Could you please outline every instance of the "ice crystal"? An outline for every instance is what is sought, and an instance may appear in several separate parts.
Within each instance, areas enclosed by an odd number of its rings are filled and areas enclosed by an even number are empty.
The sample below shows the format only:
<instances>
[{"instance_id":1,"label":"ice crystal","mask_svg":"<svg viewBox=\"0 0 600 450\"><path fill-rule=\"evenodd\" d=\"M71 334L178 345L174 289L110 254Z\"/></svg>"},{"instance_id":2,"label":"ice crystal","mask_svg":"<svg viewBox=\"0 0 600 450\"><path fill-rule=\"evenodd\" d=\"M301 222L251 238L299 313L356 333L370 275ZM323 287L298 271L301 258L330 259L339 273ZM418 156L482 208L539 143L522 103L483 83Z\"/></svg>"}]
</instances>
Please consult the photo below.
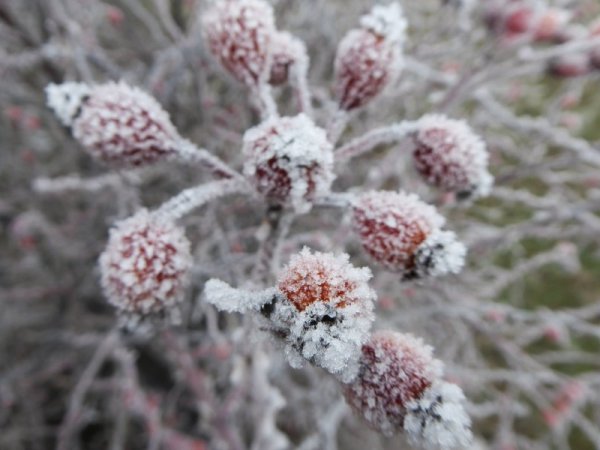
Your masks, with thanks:
<instances>
[{"instance_id":1,"label":"ice crystal","mask_svg":"<svg viewBox=\"0 0 600 450\"><path fill-rule=\"evenodd\" d=\"M484 142L474 133L465 121L451 119L441 115L431 114L422 117L418 123L418 130L414 137L416 147L414 151L415 167L427 182L439 188L456 193L460 197L478 197L487 195L494 180L488 170L488 153Z\"/></svg>"},{"instance_id":2,"label":"ice crystal","mask_svg":"<svg viewBox=\"0 0 600 450\"><path fill-rule=\"evenodd\" d=\"M407 25L402 9L399 3L395 2L388 5L375 5L369 13L360 18L360 23L361 27L372 32L377 35L402 45L404 44L405 36Z\"/></svg>"},{"instance_id":3,"label":"ice crystal","mask_svg":"<svg viewBox=\"0 0 600 450\"><path fill-rule=\"evenodd\" d=\"M211 279L205 284L204 291L206 300L210 303L216 306L219 310L229 312L238 312L242 313L252 309L257 310L264 305L276 300L279 294L277 290L273 288L258 292L252 292L234 288L222 281L217 279Z\"/></svg>"},{"instance_id":4,"label":"ice crystal","mask_svg":"<svg viewBox=\"0 0 600 450\"><path fill-rule=\"evenodd\" d=\"M45 89L48 107L54 112L63 125L70 127L79 114L84 103L90 92L90 86L84 83L70 82L66 82L61 84L49 84Z\"/></svg>"},{"instance_id":5,"label":"ice crystal","mask_svg":"<svg viewBox=\"0 0 600 450\"><path fill-rule=\"evenodd\" d=\"M443 450L468 448L472 443L471 422L463 407L465 400L462 390L456 385L442 381L436 381L423 392L422 396L409 402L407 406L407 412L404 422L404 429L411 445L428 450Z\"/></svg>"},{"instance_id":6,"label":"ice crystal","mask_svg":"<svg viewBox=\"0 0 600 450\"><path fill-rule=\"evenodd\" d=\"M139 321L148 316L156 316L165 315L176 322L178 311L177 305L181 302L187 283L192 261L189 242L185 236L183 230L170 221L154 216L146 210L142 210L131 217L118 223L111 231L107 246L100 258L101 282L108 301L119 310L134 321Z\"/></svg>"},{"instance_id":7,"label":"ice crystal","mask_svg":"<svg viewBox=\"0 0 600 450\"><path fill-rule=\"evenodd\" d=\"M270 201L291 206L298 212L304 212L310 209L312 200L318 196L327 194L334 178L332 146L327 139L325 131L318 127L304 114L293 117L273 117L246 132L243 139L243 151L246 157L244 173L260 192Z\"/></svg>"}]
</instances>

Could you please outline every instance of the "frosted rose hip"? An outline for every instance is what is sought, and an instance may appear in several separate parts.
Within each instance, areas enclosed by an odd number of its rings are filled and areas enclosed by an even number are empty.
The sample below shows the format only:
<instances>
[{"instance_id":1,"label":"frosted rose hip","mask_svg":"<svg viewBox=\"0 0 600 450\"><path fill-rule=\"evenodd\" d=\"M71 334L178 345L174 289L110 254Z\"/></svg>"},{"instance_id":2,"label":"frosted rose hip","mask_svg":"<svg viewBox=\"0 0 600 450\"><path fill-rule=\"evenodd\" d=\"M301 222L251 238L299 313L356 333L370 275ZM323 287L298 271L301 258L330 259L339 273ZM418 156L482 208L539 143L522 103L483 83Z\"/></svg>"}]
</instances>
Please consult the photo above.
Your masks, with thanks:
<instances>
[{"instance_id":1,"label":"frosted rose hip","mask_svg":"<svg viewBox=\"0 0 600 450\"><path fill-rule=\"evenodd\" d=\"M106 248L100 258L101 279L103 288L108 301L125 315L140 319L144 317L164 314L175 317L177 304L181 301L188 282L188 276L192 262L189 242L185 236L183 230L168 220L159 218L150 214L145 209L130 218L120 222L111 230Z\"/></svg>"},{"instance_id":2,"label":"frosted rose hip","mask_svg":"<svg viewBox=\"0 0 600 450\"><path fill-rule=\"evenodd\" d=\"M442 230L445 220L434 207L423 202L415 195L401 192L375 191L365 193L358 197L353 206L353 225L366 252L376 261L391 271L399 272L404 280L459 272L464 264L466 249L456 238L454 233Z\"/></svg>"},{"instance_id":3,"label":"frosted rose hip","mask_svg":"<svg viewBox=\"0 0 600 450\"><path fill-rule=\"evenodd\" d=\"M361 18L360 28L349 31L339 44L336 55L335 64L335 92L340 108L344 110L351 110L363 106L378 95L399 73L402 61L402 48L406 24L399 3L393 3L386 6L378 5L373 8L370 13Z\"/></svg>"},{"instance_id":4,"label":"frosted rose hip","mask_svg":"<svg viewBox=\"0 0 600 450\"><path fill-rule=\"evenodd\" d=\"M276 32L272 7L267 2L260 0L217 0L203 16L202 21L204 39L211 53L228 72L239 81L248 86L256 86L261 80L267 81L270 62L272 38Z\"/></svg>"},{"instance_id":5,"label":"frosted rose hip","mask_svg":"<svg viewBox=\"0 0 600 450\"><path fill-rule=\"evenodd\" d=\"M433 358L433 351L431 347L424 344L423 341L412 336L391 331L379 331L373 333L369 340L362 348L359 375L354 381L346 386L344 392L346 399L353 409L363 416L372 427L388 435L402 429L407 405L411 401L421 396L425 390L441 375L442 369L441 363Z\"/></svg>"},{"instance_id":6,"label":"frosted rose hip","mask_svg":"<svg viewBox=\"0 0 600 450\"><path fill-rule=\"evenodd\" d=\"M368 342L363 345L358 376L344 387L344 396L352 408L365 419L370 426L388 436L404 432L412 446L429 450L467 449L471 442L470 420L464 410L464 396L460 388L442 380L443 364L432 356L432 348L413 336L392 331L379 331L372 334Z\"/></svg>"},{"instance_id":7,"label":"frosted rose hip","mask_svg":"<svg viewBox=\"0 0 600 450\"><path fill-rule=\"evenodd\" d=\"M246 132L243 139L243 152L246 158L244 173L255 186L269 201L277 204L288 205L301 212L309 210L314 197L328 193L334 178L332 146L327 139L325 131L316 126L307 116L301 114L294 117L273 117Z\"/></svg>"},{"instance_id":8,"label":"frosted rose hip","mask_svg":"<svg viewBox=\"0 0 600 450\"><path fill-rule=\"evenodd\" d=\"M329 371L343 381L347 381L354 377L358 369L357 363L360 353L360 349L366 340L374 318L373 312L374 292L367 284L372 275L368 268L356 268L348 262L348 255L334 255L329 253L311 252L306 248L298 254L293 256L279 277L277 287L281 297L268 317L279 329L286 330L286 353L289 363L298 368L306 360Z\"/></svg>"},{"instance_id":9,"label":"frosted rose hip","mask_svg":"<svg viewBox=\"0 0 600 450\"><path fill-rule=\"evenodd\" d=\"M415 145L413 156L416 169L429 184L447 191L454 192L461 198L473 196L478 197L488 195L493 179L488 170L488 153L484 142L471 129L464 121L451 119L441 115L425 115L418 121L417 130L413 137Z\"/></svg>"},{"instance_id":10,"label":"frosted rose hip","mask_svg":"<svg viewBox=\"0 0 600 450\"><path fill-rule=\"evenodd\" d=\"M70 127L73 135L93 157L110 165L121 167L131 167L151 164L166 158L174 153L179 136L167 113L155 99L146 93L123 82L116 83L112 82L106 84L91 86L79 83L66 83L59 85L49 85L46 90L48 97L48 104L55 112L63 124Z\"/></svg>"}]
</instances>

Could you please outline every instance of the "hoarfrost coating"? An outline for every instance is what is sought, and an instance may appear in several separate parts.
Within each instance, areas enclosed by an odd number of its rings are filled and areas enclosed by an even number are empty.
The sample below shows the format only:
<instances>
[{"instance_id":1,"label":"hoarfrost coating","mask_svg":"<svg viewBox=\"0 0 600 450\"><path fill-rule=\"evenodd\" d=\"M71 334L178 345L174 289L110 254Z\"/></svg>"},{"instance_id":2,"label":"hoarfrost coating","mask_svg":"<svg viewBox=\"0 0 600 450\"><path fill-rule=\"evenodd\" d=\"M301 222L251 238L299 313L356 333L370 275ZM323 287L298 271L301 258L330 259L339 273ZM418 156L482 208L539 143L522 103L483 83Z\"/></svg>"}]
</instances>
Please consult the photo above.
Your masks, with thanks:
<instances>
[{"instance_id":1,"label":"hoarfrost coating","mask_svg":"<svg viewBox=\"0 0 600 450\"><path fill-rule=\"evenodd\" d=\"M471 129L464 121L451 119L443 115L431 114L422 117L418 122L418 130L414 136L415 147L414 154L415 167L428 183L441 189L457 193L458 197L481 197L489 194L493 179L488 170L488 164L489 156L484 142Z\"/></svg>"},{"instance_id":2,"label":"hoarfrost coating","mask_svg":"<svg viewBox=\"0 0 600 450\"><path fill-rule=\"evenodd\" d=\"M457 241L454 233L442 231L445 220L434 207L423 202L414 194L386 191L374 191L362 194L353 202L353 225L365 250L374 260L390 270L400 273L404 279L421 278L427 276L436 276L459 272L463 265L466 252L464 245Z\"/></svg>"},{"instance_id":3,"label":"hoarfrost coating","mask_svg":"<svg viewBox=\"0 0 600 450\"><path fill-rule=\"evenodd\" d=\"M160 219L145 210L141 210L130 218L116 224L111 230L108 243L99 260L102 286L108 301L119 310L135 322L139 322L148 316L164 315L173 320L178 321L178 304L182 299L189 280L189 274L192 264L189 242L181 229L168 220Z\"/></svg>"},{"instance_id":4,"label":"hoarfrost coating","mask_svg":"<svg viewBox=\"0 0 600 450\"><path fill-rule=\"evenodd\" d=\"M327 194L334 179L332 144L328 141L325 131L318 127L304 113L294 117L273 117L246 132L243 138L243 152L246 157L243 173L268 200L294 208L298 212L307 212L311 207L313 199Z\"/></svg>"},{"instance_id":5,"label":"hoarfrost coating","mask_svg":"<svg viewBox=\"0 0 600 450\"><path fill-rule=\"evenodd\" d=\"M124 82L103 84L90 86L80 83L67 83L60 85L49 85L46 91L49 105L65 125L69 125L73 135L93 157L103 162L116 167L131 167L151 164L167 157L175 152L179 136L168 114L154 98L138 88L130 86Z\"/></svg>"}]
</instances>

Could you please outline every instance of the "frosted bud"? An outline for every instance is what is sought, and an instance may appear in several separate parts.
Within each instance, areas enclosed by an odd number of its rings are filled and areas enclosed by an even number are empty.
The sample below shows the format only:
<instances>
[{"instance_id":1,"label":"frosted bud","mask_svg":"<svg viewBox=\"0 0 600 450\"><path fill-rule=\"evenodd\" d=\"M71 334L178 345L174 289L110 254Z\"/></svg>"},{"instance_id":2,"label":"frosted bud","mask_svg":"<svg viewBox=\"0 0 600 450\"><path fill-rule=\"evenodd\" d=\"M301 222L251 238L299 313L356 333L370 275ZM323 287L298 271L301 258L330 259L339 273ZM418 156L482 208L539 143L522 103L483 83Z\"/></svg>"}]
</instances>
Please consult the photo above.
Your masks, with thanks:
<instances>
[{"instance_id":1,"label":"frosted bud","mask_svg":"<svg viewBox=\"0 0 600 450\"><path fill-rule=\"evenodd\" d=\"M361 347L366 341L374 318L373 305L376 295L367 283L371 276L369 268L356 268L349 263L349 258L347 254L337 255L317 252L313 253L305 247L299 254L293 256L280 275L277 287L283 298L269 316L276 326L287 331L287 340L286 353L291 365L300 366L302 358L330 372L343 381L350 381L357 373Z\"/></svg>"},{"instance_id":2,"label":"frosted bud","mask_svg":"<svg viewBox=\"0 0 600 450\"><path fill-rule=\"evenodd\" d=\"M488 195L494 179L488 170L488 154L485 144L464 121L451 119L441 115L430 114L422 117L418 122L417 131L414 135L415 150L413 155L416 169L428 183L438 188L456 193L459 198L478 197Z\"/></svg>"},{"instance_id":3,"label":"frosted bud","mask_svg":"<svg viewBox=\"0 0 600 450\"><path fill-rule=\"evenodd\" d=\"M262 80L267 81L270 64L270 54L273 37L276 32L274 16L272 8L267 2L260 0L219 0L203 15L202 22L204 39L214 58L237 80L248 86L256 86Z\"/></svg>"},{"instance_id":4,"label":"frosted bud","mask_svg":"<svg viewBox=\"0 0 600 450\"><path fill-rule=\"evenodd\" d=\"M364 249L374 260L389 270L399 272L403 279L410 279L442 275L450 273L458 273L463 267L466 250L463 244L458 242L454 233L442 230L445 220L434 207L423 202L414 194L400 192L374 191L363 194L356 199L353 206L353 226L360 239Z\"/></svg>"},{"instance_id":5,"label":"frosted bud","mask_svg":"<svg viewBox=\"0 0 600 450\"><path fill-rule=\"evenodd\" d=\"M189 242L185 236L183 230L170 221L150 214L145 209L131 217L116 224L111 231L107 247L100 257L101 283L108 301L133 322L138 322L147 317L166 316L173 321L178 321L178 305L181 301L188 283L188 277L192 262Z\"/></svg>"},{"instance_id":6,"label":"frosted bud","mask_svg":"<svg viewBox=\"0 0 600 450\"><path fill-rule=\"evenodd\" d=\"M405 38L406 22L399 3L392 3L386 6L377 5L366 15L360 19L360 28L349 31L339 44L336 55L335 64L335 93L341 109L350 110L361 107L380 94L387 85L396 78L400 71L402 63L402 48Z\"/></svg>"},{"instance_id":7,"label":"frosted bud","mask_svg":"<svg viewBox=\"0 0 600 450\"><path fill-rule=\"evenodd\" d=\"M433 357L432 348L424 344L422 340L411 335L390 331L376 331L362 347L359 373L356 379L345 387L344 395L350 406L358 413L375 429L387 435L392 435L402 430L409 403L422 396L424 392L442 373L442 363Z\"/></svg>"},{"instance_id":8,"label":"frosted bud","mask_svg":"<svg viewBox=\"0 0 600 450\"><path fill-rule=\"evenodd\" d=\"M77 83L67 83L59 85L49 85L46 89L49 105L65 125L70 126L73 135L93 157L110 165L121 167L133 167L154 163L174 153L179 135L171 122L168 114L154 98L141 90L122 82L111 82L102 85L88 86Z\"/></svg>"},{"instance_id":9,"label":"frosted bud","mask_svg":"<svg viewBox=\"0 0 600 450\"><path fill-rule=\"evenodd\" d=\"M318 127L304 114L293 117L273 117L246 132L243 138L243 152L245 156L244 174L269 201L279 204L292 206L297 212L304 212L310 209L312 200L318 196L327 194L334 178L332 145L327 139L325 131Z\"/></svg>"},{"instance_id":10,"label":"frosted bud","mask_svg":"<svg viewBox=\"0 0 600 450\"><path fill-rule=\"evenodd\" d=\"M344 391L345 398L352 408L365 419L370 426L388 436L404 431L413 446L428 449L461 449L469 445L471 439L470 422L462 407L464 397L461 390L457 387L441 381L443 366L441 362L433 357L432 348L424 344L422 340L411 335L390 331L379 331L374 333L362 348L359 373L353 381L345 386Z\"/></svg>"},{"instance_id":11,"label":"frosted bud","mask_svg":"<svg viewBox=\"0 0 600 450\"><path fill-rule=\"evenodd\" d=\"M290 71L293 65L303 65L305 69L308 65L308 57L305 45L301 40L286 32L277 32L272 43L272 60L269 83L273 85L281 85L288 81Z\"/></svg>"}]
</instances>

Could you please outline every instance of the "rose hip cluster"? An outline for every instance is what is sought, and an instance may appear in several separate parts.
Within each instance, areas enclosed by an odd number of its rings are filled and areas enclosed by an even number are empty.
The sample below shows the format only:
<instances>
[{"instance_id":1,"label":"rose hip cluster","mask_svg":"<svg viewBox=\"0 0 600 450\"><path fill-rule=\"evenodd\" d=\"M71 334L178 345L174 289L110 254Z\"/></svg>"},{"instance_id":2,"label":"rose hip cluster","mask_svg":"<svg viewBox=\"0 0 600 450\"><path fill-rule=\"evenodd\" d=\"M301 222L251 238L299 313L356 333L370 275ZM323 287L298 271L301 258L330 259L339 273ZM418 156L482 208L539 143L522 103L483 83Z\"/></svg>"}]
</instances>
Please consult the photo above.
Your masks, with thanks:
<instances>
[{"instance_id":1,"label":"rose hip cluster","mask_svg":"<svg viewBox=\"0 0 600 450\"><path fill-rule=\"evenodd\" d=\"M203 14L202 21L205 47L224 70L263 99L258 103L263 120L243 134L241 153L245 160L241 171L234 169L206 150L199 149L179 135L167 112L148 94L123 82L94 85L69 82L47 87L48 105L91 156L113 167L128 168L155 164L170 158L198 162L222 180L187 189L154 210L142 210L115 224L99 264L105 296L132 328L141 323L177 322L193 266L191 245L176 220L202 204L230 193L251 194L263 199L269 210L295 215L305 214L322 205L343 207L351 218L353 232L373 261L385 269L397 273L399 282L460 273L467 251L454 232L445 229L445 218L414 194L401 191L377 191L339 195L331 191L336 172L351 156L388 142L405 141L411 144L414 168L426 184L454 195L458 200L486 196L492 185L486 146L465 122L439 115L425 115L421 119L375 130L336 150L336 136L314 119L306 75L308 56L302 41L276 29L272 6L261 0L218 0ZM313 251L305 248L293 255L273 286L253 291L240 290L216 278L205 283L204 298L221 311L253 314L281 345L290 364L297 368L308 362L325 370L340 381L348 403L374 428L386 434L405 432L410 442L429 448L464 448L471 438L469 420L462 407L465 399L460 388L443 380L442 365L420 339L393 331L372 331L376 293L369 286L371 269L354 267L348 254ZM340 112L350 118L354 111L373 101L401 74L406 23L399 3L375 6L340 42L335 59L333 94ZM302 98L299 115L280 117L271 87L287 83L293 84Z\"/></svg>"},{"instance_id":2,"label":"rose hip cluster","mask_svg":"<svg viewBox=\"0 0 600 450\"><path fill-rule=\"evenodd\" d=\"M504 44L521 44L531 42L550 45L555 45L578 41L583 41L600 37L600 21L595 21L586 26L572 22L573 16L570 11L557 7L549 7L531 0L488 0L485 5L483 18L488 29L497 35ZM588 74L594 70L600 70L600 42L590 50L576 51L566 51L551 59L548 64L548 73L557 77L564 78L576 77Z\"/></svg>"}]
</instances>

